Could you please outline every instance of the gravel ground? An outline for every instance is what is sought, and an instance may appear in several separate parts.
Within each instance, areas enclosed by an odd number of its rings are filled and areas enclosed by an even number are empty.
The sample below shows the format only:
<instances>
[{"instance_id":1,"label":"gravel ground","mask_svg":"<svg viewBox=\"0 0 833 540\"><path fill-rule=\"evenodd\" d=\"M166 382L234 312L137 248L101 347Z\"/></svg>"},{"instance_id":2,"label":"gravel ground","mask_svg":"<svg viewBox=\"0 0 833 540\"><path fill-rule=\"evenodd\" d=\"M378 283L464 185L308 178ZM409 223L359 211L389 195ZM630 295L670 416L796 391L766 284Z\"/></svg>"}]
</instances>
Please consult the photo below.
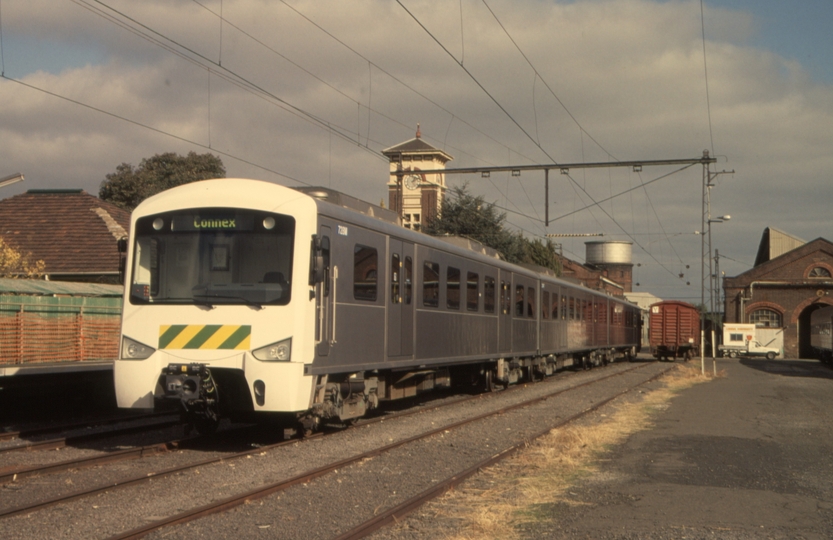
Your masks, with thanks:
<instances>
[{"instance_id":1,"label":"gravel ground","mask_svg":"<svg viewBox=\"0 0 833 540\"><path fill-rule=\"evenodd\" d=\"M325 538L372 515L381 508L409 497L432 482L443 478L492 453L562 417L568 416L635 380L647 378L667 366L653 363L634 373L616 377L521 410L403 448L243 507L160 533L158 537L173 538L199 536L254 538L263 535L285 538ZM166 516L272 482L441 426L519 401L632 367L627 364L616 364L605 369L560 375L542 384L531 385L522 392L501 392L448 408L346 430L327 437L300 442L254 456L205 467L49 509L0 521L0 534L4 538L100 538L131 529ZM0 506L18 506L26 498L52 496L70 483L75 487L101 482L152 462L154 467L167 468L178 460L193 459L192 452L177 452L160 456L9 484L0 489Z\"/></svg>"},{"instance_id":2,"label":"gravel ground","mask_svg":"<svg viewBox=\"0 0 833 540\"><path fill-rule=\"evenodd\" d=\"M520 538L619 540L715 539L728 540L775 539L833 539L833 410L833 370L814 361L776 360L726 360L718 360L718 366L728 376L687 389L670 402L670 407L657 415L654 428L634 434L604 458L597 473L579 480L567 493L567 502L534 509L539 521L516 531ZM439 517L425 508L413 514L400 525L372 536L376 540L404 540L445 538L460 532L466 525ZM480 476L466 485L488 489Z\"/></svg>"}]
</instances>

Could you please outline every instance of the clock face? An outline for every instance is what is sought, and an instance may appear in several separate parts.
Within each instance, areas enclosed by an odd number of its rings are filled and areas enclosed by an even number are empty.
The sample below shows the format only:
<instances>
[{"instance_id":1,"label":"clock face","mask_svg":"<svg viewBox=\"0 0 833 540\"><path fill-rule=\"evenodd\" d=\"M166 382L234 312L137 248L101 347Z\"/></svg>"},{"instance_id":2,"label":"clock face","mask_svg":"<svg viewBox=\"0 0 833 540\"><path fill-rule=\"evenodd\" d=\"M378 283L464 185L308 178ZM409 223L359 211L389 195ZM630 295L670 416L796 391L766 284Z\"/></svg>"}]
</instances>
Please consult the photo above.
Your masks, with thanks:
<instances>
[{"instance_id":1,"label":"clock face","mask_svg":"<svg viewBox=\"0 0 833 540\"><path fill-rule=\"evenodd\" d=\"M417 189L420 183L420 176L411 174L405 177L404 182L406 187L412 190Z\"/></svg>"}]
</instances>

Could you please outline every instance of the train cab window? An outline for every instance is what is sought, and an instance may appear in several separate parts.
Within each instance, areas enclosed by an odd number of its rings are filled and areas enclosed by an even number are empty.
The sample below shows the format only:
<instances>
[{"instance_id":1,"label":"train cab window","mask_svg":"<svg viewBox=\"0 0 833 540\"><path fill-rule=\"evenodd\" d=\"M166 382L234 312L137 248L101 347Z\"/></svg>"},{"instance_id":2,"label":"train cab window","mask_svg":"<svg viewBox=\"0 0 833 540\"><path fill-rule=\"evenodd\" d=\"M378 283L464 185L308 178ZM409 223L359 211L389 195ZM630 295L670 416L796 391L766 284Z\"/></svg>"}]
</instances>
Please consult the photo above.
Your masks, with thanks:
<instances>
[{"instance_id":1,"label":"train cab window","mask_svg":"<svg viewBox=\"0 0 833 540\"><path fill-rule=\"evenodd\" d=\"M485 276L484 279L484 309L486 313L495 313L495 280L493 277Z\"/></svg>"},{"instance_id":2,"label":"train cab window","mask_svg":"<svg viewBox=\"0 0 833 540\"><path fill-rule=\"evenodd\" d=\"M460 283L461 273L459 269L448 266L447 271L446 292L447 308L449 309L460 310Z\"/></svg>"},{"instance_id":3,"label":"train cab window","mask_svg":"<svg viewBox=\"0 0 833 540\"><path fill-rule=\"evenodd\" d=\"M354 248L354 299L364 301L375 302L378 294L377 289L378 253L376 249L371 247L357 244Z\"/></svg>"},{"instance_id":4,"label":"train cab window","mask_svg":"<svg viewBox=\"0 0 833 540\"><path fill-rule=\"evenodd\" d=\"M425 261L423 269L423 279L422 283L423 305L427 307L438 307L439 303L439 264L429 261Z\"/></svg>"},{"instance_id":5,"label":"train cab window","mask_svg":"<svg viewBox=\"0 0 833 540\"><path fill-rule=\"evenodd\" d=\"M549 303L550 293L547 291L542 291L542 299L541 303L542 311L542 319L549 319Z\"/></svg>"},{"instance_id":6,"label":"train cab window","mask_svg":"<svg viewBox=\"0 0 833 540\"><path fill-rule=\"evenodd\" d=\"M291 292L295 229L295 219L289 216L259 211L225 208L202 208L172 211L138 218L135 225L133 265L129 283L129 302L134 305L143 304L254 305L287 305L291 299Z\"/></svg>"},{"instance_id":7,"label":"train cab window","mask_svg":"<svg viewBox=\"0 0 833 540\"><path fill-rule=\"evenodd\" d=\"M527 317L531 318L535 318L535 291L533 287L529 287L527 293Z\"/></svg>"},{"instance_id":8,"label":"train cab window","mask_svg":"<svg viewBox=\"0 0 833 540\"><path fill-rule=\"evenodd\" d=\"M472 272L467 272L467 311L475 311L475 312L479 310L479 274Z\"/></svg>"},{"instance_id":9,"label":"train cab window","mask_svg":"<svg viewBox=\"0 0 833 540\"><path fill-rule=\"evenodd\" d=\"M405 304L410 305L412 301L413 277L413 262L411 257L407 256L406 255L404 265L404 282Z\"/></svg>"},{"instance_id":10,"label":"train cab window","mask_svg":"<svg viewBox=\"0 0 833 540\"><path fill-rule=\"evenodd\" d=\"M524 313L524 287L525 286L521 285L516 286L515 303L515 317L523 317Z\"/></svg>"},{"instance_id":11,"label":"train cab window","mask_svg":"<svg viewBox=\"0 0 833 540\"><path fill-rule=\"evenodd\" d=\"M391 294L390 296L392 305L400 303L400 290L401 268L400 258L399 254L393 253L391 259L391 268L390 272L391 280Z\"/></svg>"}]
</instances>

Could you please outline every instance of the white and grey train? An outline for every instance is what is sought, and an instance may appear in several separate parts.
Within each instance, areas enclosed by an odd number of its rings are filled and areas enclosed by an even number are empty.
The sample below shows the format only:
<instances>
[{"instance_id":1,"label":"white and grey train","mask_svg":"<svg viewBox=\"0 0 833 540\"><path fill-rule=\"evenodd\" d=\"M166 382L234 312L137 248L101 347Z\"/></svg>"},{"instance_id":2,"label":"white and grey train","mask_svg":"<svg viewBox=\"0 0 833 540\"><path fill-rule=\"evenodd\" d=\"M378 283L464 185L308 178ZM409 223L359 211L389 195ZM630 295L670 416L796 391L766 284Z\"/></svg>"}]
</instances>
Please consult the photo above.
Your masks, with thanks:
<instances>
[{"instance_id":1,"label":"white and grey train","mask_svg":"<svg viewBox=\"0 0 833 540\"><path fill-rule=\"evenodd\" d=\"M811 341L811 345L819 357L820 360L828 364L833 364L833 306L827 306L816 310L811 313L810 327Z\"/></svg>"},{"instance_id":2,"label":"white and grey train","mask_svg":"<svg viewBox=\"0 0 833 540\"><path fill-rule=\"evenodd\" d=\"M309 431L326 421L348 422L379 406L382 401L407 397L435 387L455 384L480 385L485 389L546 376L563 366L596 364L637 354L641 315L634 304L403 227L378 215L391 212L365 203L365 212L345 207L346 201L361 202L327 190L304 192L261 181L219 178L180 186L147 199L132 214L129 245L124 242L126 279L120 353L113 372L119 408L153 409L165 400L177 400L199 429L210 430L222 416L266 416L280 413Z\"/></svg>"}]
</instances>

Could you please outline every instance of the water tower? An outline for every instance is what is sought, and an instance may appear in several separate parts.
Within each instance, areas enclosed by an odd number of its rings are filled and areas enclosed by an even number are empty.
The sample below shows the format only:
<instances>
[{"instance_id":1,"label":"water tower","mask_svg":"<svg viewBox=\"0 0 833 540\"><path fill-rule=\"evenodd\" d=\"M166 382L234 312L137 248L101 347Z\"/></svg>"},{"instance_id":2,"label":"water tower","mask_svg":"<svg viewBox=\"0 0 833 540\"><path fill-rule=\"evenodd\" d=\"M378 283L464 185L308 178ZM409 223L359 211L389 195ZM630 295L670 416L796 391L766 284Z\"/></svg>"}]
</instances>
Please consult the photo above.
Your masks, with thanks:
<instances>
[{"instance_id":1,"label":"water tower","mask_svg":"<svg viewBox=\"0 0 833 540\"><path fill-rule=\"evenodd\" d=\"M602 277L621 285L625 292L632 292L632 242L622 241L585 241L586 251L586 265L600 271Z\"/></svg>"}]
</instances>

